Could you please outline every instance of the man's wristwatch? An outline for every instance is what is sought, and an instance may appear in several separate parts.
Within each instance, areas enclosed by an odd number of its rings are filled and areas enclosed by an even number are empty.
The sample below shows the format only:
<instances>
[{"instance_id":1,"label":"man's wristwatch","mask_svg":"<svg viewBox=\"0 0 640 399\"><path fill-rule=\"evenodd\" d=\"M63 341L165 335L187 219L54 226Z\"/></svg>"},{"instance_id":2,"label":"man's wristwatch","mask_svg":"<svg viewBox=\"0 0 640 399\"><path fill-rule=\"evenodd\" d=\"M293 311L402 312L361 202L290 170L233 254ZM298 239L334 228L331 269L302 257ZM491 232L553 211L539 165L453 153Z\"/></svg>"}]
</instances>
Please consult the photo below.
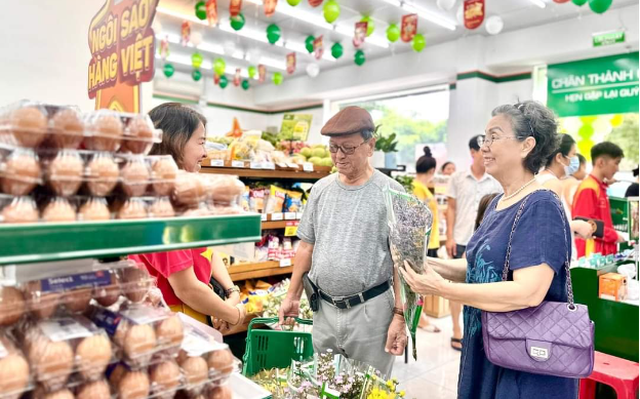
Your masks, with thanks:
<instances>
[{"instance_id":1,"label":"man's wristwatch","mask_svg":"<svg viewBox=\"0 0 640 399\"><path fill-rule=\"evenodd\" d=\"M239 294L240 292L239 286L235 285L234 286L230 288L225 290L225 293L227 297L229 297L235 292Z\"/></svg>"}]
</instances>

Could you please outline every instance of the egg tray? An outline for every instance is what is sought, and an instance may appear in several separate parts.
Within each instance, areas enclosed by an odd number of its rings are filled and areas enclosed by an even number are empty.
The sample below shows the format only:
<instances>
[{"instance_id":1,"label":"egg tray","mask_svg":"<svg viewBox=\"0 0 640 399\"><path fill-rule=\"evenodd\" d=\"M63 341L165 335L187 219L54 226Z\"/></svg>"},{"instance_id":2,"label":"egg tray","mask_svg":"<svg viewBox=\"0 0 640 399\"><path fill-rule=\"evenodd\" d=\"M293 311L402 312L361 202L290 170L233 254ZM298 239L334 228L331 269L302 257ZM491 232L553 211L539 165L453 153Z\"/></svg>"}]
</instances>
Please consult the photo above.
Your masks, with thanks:
<instances>
[{"instance_id":1,"label":"egg tray","mask_svg":"<svg viewBox=\"0 0 640 399\"><path fill-rule=\"evenodd\" d=\"M193 208L202 203L208 203L220 206L240 206L242 196L245 191L245 186L236 176L228 175L220 175L202 174L180 171L175 182L175 188L172 194L172 198L177 205L183 206L189 208Z\"/></svg>"},{"instance_id":2,"label":"egg tray","mask_svg":"<svg viewBox=\"0 0 640 399\"><path fill-rule=\"evenodd\" d=\"M154 127L153 123L148 115L119 112L108 110L100 110L82 114L77 107L56 105L27 100L23 100L0 109L0 141L8 144L32 148L38 147L76 149L81 147L99 151L117 151L144 154L149 152L153 144L162 142L162 131Z\"/></svg>"}]
</instances>

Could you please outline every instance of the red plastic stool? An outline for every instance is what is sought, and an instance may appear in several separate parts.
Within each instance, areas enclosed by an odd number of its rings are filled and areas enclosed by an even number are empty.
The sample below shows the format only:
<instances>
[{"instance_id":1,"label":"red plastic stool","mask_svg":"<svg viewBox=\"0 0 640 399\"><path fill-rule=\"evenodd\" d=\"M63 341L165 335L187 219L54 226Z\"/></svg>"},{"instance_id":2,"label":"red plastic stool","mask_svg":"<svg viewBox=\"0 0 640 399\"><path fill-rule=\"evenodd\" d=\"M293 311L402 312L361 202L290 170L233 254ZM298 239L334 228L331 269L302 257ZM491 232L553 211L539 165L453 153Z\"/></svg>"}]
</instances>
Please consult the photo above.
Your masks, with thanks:
<instances>
[{"instance_id":1,"label":"red plastic stool","mask_svg":"<svg viewBox=\"0 0 640 399\"><path fill-rule=\"evenodd\" d=\"M638 391L639 377L639 364L633 362L596 351L594 369L590 377L580 380L579 399L595 399L596 382L602 383L611 386L615 391L618 399L635 399Z\"/></svg>"}]
</instances>

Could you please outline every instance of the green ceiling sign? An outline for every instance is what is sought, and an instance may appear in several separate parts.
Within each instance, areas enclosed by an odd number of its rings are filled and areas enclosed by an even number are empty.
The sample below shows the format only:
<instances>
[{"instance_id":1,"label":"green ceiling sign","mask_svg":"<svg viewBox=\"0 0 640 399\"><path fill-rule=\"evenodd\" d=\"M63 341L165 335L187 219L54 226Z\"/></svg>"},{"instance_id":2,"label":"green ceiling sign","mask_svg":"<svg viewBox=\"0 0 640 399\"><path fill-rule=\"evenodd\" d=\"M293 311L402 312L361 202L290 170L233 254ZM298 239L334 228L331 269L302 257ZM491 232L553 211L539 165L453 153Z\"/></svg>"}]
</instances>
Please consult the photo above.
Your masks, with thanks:
<instances>
[{"instance_id":1,"label":"green ceiling sign","mask_svg":"<svg viewBox=\"0 0 640 399\"><path fill-rule=\"evenodd\" d=\"M597 47L610 45L625 42L625 31L610 31L612 32L595 33L592 35L593 41L593 47Z\"/></svg>"},{"instance_id":2,"label":"green ceiling sign","mask_svg":"<svg viewBox=\"0 0 640 399\"><path fill-rule=\"evenodd\" d=\"M548 93L547 106L554 110L559 117L570 116L593 115L619 113L638 112L639 91L638 78L639 69L638 52L560 64L549 65L547 73L548 81Z\"/></svg>"}]
</instances>

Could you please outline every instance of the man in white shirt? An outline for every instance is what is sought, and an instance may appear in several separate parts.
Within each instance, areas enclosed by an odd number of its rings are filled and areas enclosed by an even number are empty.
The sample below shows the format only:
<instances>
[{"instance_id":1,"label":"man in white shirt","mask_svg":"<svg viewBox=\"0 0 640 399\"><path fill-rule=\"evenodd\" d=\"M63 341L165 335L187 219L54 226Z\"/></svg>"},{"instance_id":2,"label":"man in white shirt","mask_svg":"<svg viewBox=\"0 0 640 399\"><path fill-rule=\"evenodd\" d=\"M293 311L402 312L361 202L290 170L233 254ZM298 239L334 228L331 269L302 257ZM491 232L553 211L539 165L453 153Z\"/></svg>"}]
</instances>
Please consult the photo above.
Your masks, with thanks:
<instances>
[{"instance_id":1,"label":"man in white shirt","mask_svg":"<svg viewBox=\"0 0 640 399\"><path fill-rule=\"evenodd\" d=\"M461 258L464 254L467 244L472 236L479 203L485 195L502 192L501 186L493 177L486 173L483 158L478 140L481 135L470 138L469 145L470 154L473 160L471 167L453 174L449 183L447 194L448 198L448 207L446 215L447 235L446 247L448 255L453 258ZM462 349L462 331L460 323L461 304L456 302L449 302L453 321L453 336L451 340L451 346L458 351Z\"/></svg>"}]
</instances>

